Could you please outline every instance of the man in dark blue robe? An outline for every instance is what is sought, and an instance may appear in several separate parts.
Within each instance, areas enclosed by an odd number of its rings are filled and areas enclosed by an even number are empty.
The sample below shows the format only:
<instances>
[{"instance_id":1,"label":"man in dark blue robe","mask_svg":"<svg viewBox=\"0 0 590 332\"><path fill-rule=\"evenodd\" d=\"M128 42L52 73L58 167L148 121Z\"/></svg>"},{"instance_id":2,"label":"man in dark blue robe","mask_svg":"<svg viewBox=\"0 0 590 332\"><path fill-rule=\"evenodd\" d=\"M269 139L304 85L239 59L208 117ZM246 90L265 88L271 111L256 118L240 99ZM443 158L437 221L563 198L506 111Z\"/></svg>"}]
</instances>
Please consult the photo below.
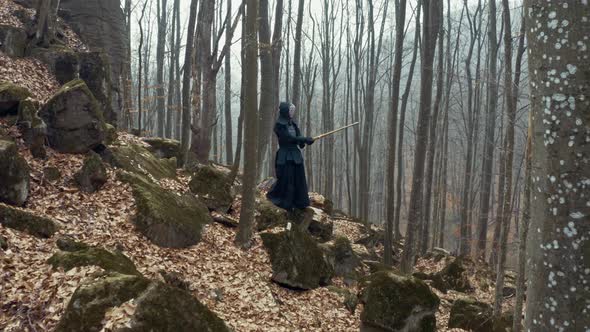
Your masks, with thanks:
<instances>
[{"instance_id":1,"label":"man in dark blue robe","mask_svg":"<svg viewBox=\"0 0 590 332\"><path fill-rule=\"evenodd\" d=\"M275 164L277 181L267 195L267 198L276 205L289 211L296 209L304 209L310 205L304 165L301 150L306 145L310 145L314 142L313 138L301 136L300 130L293 119L295 110L295 106L289 103L283 102L279 105L279 116L274 127L274 131L278 138L279 148L276 154Z\"/></svg>"}]
</instances>

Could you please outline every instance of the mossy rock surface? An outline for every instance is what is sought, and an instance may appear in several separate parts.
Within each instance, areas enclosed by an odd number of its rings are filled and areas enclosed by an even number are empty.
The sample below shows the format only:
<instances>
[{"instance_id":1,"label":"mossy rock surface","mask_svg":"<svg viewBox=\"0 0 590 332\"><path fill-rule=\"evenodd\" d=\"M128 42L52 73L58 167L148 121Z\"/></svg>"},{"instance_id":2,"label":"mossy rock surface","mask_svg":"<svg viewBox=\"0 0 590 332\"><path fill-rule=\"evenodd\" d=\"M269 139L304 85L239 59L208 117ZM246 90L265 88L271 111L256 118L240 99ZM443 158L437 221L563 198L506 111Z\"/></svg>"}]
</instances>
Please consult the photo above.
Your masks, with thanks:
<instances>
[{"instance_id":1,"label":"mossy rock surface","mask_svg":"<svg viewBox=\"0 0 590 332\"><path fill-rule=\"evenodd\" d=\"M57 223L51 219L37 215L30 211L23 209L17 208L1 203L0 204L0 222L3 226L27 233L40 238L50 238L58 229Z\"/></svg>"},{"instance_id":2,"label":"mossy rock surface","mask_svg":"<svg viewBox=\"0 0 590 332\"><path fill-rule=\"evenodd\" d=\"M361 300L364 304L364 309L361 315L361 320L364 325L383 331L414 331L427 332L436 330L436 323L435 314L440 303L439 299L424 282L412 277L406 277L387 271L381 271L373 274L368 278L367 283L361 294Z\"/></svg>"},{"instance_id":3,"label":"mossy rock surface","mask_svg":"<svg viewBox=\"0 0 590 332\"><path fill-rule=\"evenodd\" d=\"M493 332L493 311L491 305L481 302L469 297L463 297L455 300L452 305L448 325L449 328L460 328L471 331Z\"/></svg>"},{"instance_id":4,"label":"mossy rock surface","mask_svg":"<svg viewBox=\"0 0 590 332\"><path fill-rule=\"evenodd\" d=\"M334 273L334 270L329 261L329 253L322 249L306 231L301 230L297 227L293 227L290 231L284 231L280 233L263 233L260 235L265 246L270 256L273 271L272 280L287 287L297 289L312 289L329 284Z\"/></svg>"},{"instance_id":5,"label":"mossy rock surface","mask_svg":"<svg viewBox=\"0 0 590 332\"><path fill-rule=\"evenodd\" d=\"M85 83L81 79L76 79L65 84L60 89L41 109L39 114L47 126L47 135L50 146L59 152L68 153L85 153L95 148L104 142L106 129L103 114L97 101L92 94Z\"/></svg>"},{"instance_id":6,"label":"mossy rock surface","mask_svg":"<svg viewBox=\"0 0 590 332\"><path fill-rule=\"evenodd\" d=\"M136 305L135 311L132 315L128 327L121 328L116 331L137 332L150 331L154 332L167 331L190 331L221 332L230 331L226 324L215 314L202 304L187 291L156 281L151 281L141 276L110 273L92 279L85 282L76 289L56 329L59 332L99 332L102 328L102 321L107 310L133 299Z\"/></svg>"},{"instance_id":7,"label":"mossy rock surface","mask_svg":"<svg viewBox=\"0 0 590 332\"><path fill-rule=\"evenodd\" d=\"M231 186L231 180L228 174L218 170L211 166L205 166L205 165L196 169L192 176L189 186L190 190L200 198L207 206L211 210L215 210L224 213L228 211L233 201Z\"/></svg>"},{"instance_id":8,"label":"mossy rock surface","mask_svg":"<svg viewBox=\"0 0 590 332\"><path fill-rule=\"evenodd\" d=\"M90 150L85 159L82 168L73 176L82 191L89 193L99 190L108 180L106 168L102 161L101 157L96 153Z\"/></svg>"},{"instance_id":9,"label":"mossy rock surface","mask_svg":"<svg viewBox=\"0 0 590 332\"><path fill-rule=\"evenodd\" d=\"M47 127L44 121L38 116L39 104L31 99L29 98L20 102L18 109L18 117L16 123L26 145L29 147L32 154L35 158L44 159L46 158L45 142L47 135Z\"/></svg>"},{"instance_id":10,"label":"mossy rock surface","mask_svg":"<svg viewBox=\"0 0 590 332\"><path fill-rule=\"evenodd\" d=\"M78 54L71 49L65 46L57 44L53 44L48 48L38 47L34 48L29 51L30 55L35 58L46 64L49 69L55 76L58 82L63 85L78 78L79 60Z\"/></svg>"},{"instance_id":11,"label":"mossy rock surface","mask_svg":"<svg viewBox=\"0 0 590 332\"><path fill-rule=\"evenodd\" d=\"M339 236L334 239L334 241L328 246L332 254L335 275L347 278L355 278L355 270L361 263L361 259L356 255L348 238L341 236Z\"/></svg>"},{"instance_id":12,"label":"mossy rock surface","mask_svg":"<svg viewBox=\"0 0 590 332\"><path fill-rule=\"evenodd\" d=\"M131 143L126 145L120 145L109 147L112 154L113 165L126 171L147 176L150 176L158 180L164 178L176 178L176 162L172 159L161 159L156 157L145 148L142 146Z\"/></svg>"},{"instance_id":13,"label":"mossy rock surface","mask_svg":"<svg viewBox=\"0 0 590 332\"><path fill-rule=\"evenodd\" d=\"M121 180L130 184L135 198L137 211L134 222L138 230L156 244L165 247L182 248L197 244L201 238L202 230L205 224L213 222L206 206L192 194L187 194L180 196L173 192L164 189L141 175L121 171L118 175Z\"/></svg>"},{"instance_id":14,"label":"mossy rock surface","mask_svg":"<svg viewBox=\"0 0 590 332\"><path fill-rule=\"evenodd\" d=\"M178 159L180 156L180 142L176 140L164 138L156 137L148 137L141 139L145 142L151 146L147 149L158 158L172 158L174 157Z\"/></svg>"},{"instance_id":15,"label":"mossy rock surface","mask_svg":"<svg viewBox=\"0 0 590 332\"><path fill-rule=\"evenodd\" d=\"M14 57L24 57L27 43L27 32L23 29L8 25L0 24L0 50L9 56Z\"/></svg>"},{"instance_id":16,"label":"mossy rock surface","mask_svg":"<svg viewBox=\"0 0 590 332\"><path fill-rule=\"evenodd\" d=\"M126 331L141 332L146 331L192 331L215 332L227 332L231 331L224 322L215 314L186 291L160 282L154 282L137 300L137 308L135 313L132 318L131 328L123 330Z\"/></svg>"},{"instance_id":17,"label":"mossy rock surface","mask_svg":"<svg viewBox=\"0 0 590 332\"><path fill-rule=\"evenodd\" d=\"M261 231L266 230L278 226L285 226L290 220L289 213L285 210L276 206L265 198L262 198L257 205L256 209L258 213L255 219L256 221L256 230Z\"/></svg>"},{"instance_id":18,"label":"mossy rock surface","mask_svg":"<svg viewBox=\"0 0 590 332\"><path fill-rule=\"evenodd\" d=\"M105 142L108 145L114 144L117 141L118 137L117 129L112 125L108 123L105 126L106 129Z\"/></svg>"},{"instance_id":19,"label":"mossy rock surface","mask_svg":"<svg viewBox=\"0 0 590 332\"><path fill-rule=\"evenodd\" d=\"M18 206L23 206L28 197L30 186L30 170L26 161L19 153L16 144L12 141L0 139L0 202Z\"/></svg>"},{"instance_id":20,"label":"mossy rock surface","mask_svg":"<svg viewBox=\"0 0 590 332\"><path fill-rule=\"evenodd\" d=\"M140 276L111 273L88 281L79 286L74 293L56 329L57 332L97 332L101 330L102 326L102 321L108 309L122 304L131 299L136 298L151 285L149 280Z\"/></svg>"},{"instance_id":21,"label":"mossy rock surface","mask_svg":"<svg viewBox=\"0 0 590 332\"><path fill-rule=\"evenodd\" d=\"M77 250L63 251L59 251L49 258L48 262L53 268L62 267L67 271L75 267L93 265L99 266L105 270L127 274L139 275L139 273L131 260L121 252L114 252L101 248L87 246L83 244L74 242L69 244L68 248Z\"/></svg>"},{"instance_id":22,"label":"mossy rock surface","mask_svg":"<svg viewBox=\"0 0 590 332\"><path fill-rule=\"evenodd\" d=\"M0 82L0 116L13 115L17 115L20 102L30 97L31 97L31 93L26 88L7 82Z\"/></svg>"},{"instance_id":23,"label":"mossy rock surface","mask_svg":"<svg viewBox=\"0 0 590 332\"><path fill-rule=\"evenodd\" d=\"M99 103L106 122L112 124L116 124L117 118L112 106L112 90L110 86L111 82L110 75L110 63L105 53L93 51L91 52L78 53L79 63L79 75L80 79L84 80L88 87Z\"/></svg>"},{"instance_id":24,"label":"mossy rock surface","mask_svg":"<svg viewBox=\"0 0 590 332\"><path fill-rule=\"evenodd\" d=\"M457 257L449 263L440 271L432 275L432 286L444 293L445 293L449 290L453 290L461 292L472 292L473 288L470 283L465 272L466 272L464 265L466 261L462 258Z\"/></svg>"}]
</instances>

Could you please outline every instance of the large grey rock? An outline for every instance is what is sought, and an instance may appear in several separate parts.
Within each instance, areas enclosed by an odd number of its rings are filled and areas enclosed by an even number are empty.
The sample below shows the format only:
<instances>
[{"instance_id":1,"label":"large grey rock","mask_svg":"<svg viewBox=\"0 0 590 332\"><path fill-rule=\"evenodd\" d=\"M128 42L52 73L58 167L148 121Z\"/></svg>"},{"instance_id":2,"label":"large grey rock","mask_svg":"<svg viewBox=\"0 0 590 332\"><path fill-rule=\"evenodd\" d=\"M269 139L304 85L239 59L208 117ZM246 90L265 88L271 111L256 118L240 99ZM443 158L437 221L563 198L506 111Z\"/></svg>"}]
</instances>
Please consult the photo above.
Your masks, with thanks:
<instances>
[{"instance_id":1,"label":"large grey rock","mask_svg":"<svg viewBox=\"0 0 590 332\"><path fill-rule=\"evenodd\" d=\"M79 286L74 293L56 329L57 332L97 332L101 330L105 314L109 309L120 305L130 300L135 299L136 308L127 327L120 330L130 332L151 331L155 332L178 331L229 332L230 330L221 319L185 290L156 281L152 281L141 276L113 273L89 279Z\"/></svg>"},{"instance_id":2,"label":"large grey rock","mask_svg":"<svg viewBox=\"0 0 590 332\"><path fill-rule=\"evenodd\" d=\"M57 223L53 220L45 217L40 216L30 211L18 208L1 203L0 204L0 222L3 226L27 233L40 238L47 238L52 236L58 229Z\"/></svg>"},{"instance_id":3,"label":"large grey rock","mask_svg":"<svg viewBox=\"0 0 590 332\"><path fill-rule=\"evenodd\" d=\"M115 124L114 119L110 117L118 113L120 109L119 102L121 97L119 83L119 78L124 67L128 42L125 17L119 0L87 0L83 1L75 0L61 0L60 5L60 14L64 19L81 38L91 51L101 51L106 53L108 58L110 73L108 78L109 82L107 89L111 91L111 103L112 114L105 114L107 122Z\"/></svg>"},{"instance_id":4,"label":"large grey rock","mask_svg":"<svg viewBox=\"0 0 590 332\"><path fill-rule=\"evenodd\" d=\"M58 82L63 85L79 77L78 73L79 71L79 62L78 53L62 45L53 45L48 48L32 48L29 52L31 56L46 64L48 68L55 76Z\"/></svg>"},{"instance_id":5,"label":"large grey rock","mask_svg":"<svg viewBox=\"0 0 590 332\"><path fill-rule=\"evenodd\" d=\"M80 79L84 80L90 90L99 103L106 122L112 124L116 125L116 115L113 110L112 91L110 87L110 64L105 53L100 52L79 53L79 75Z\"/></svg>"},{"instance_id":6,"label":"large grey rock","mask_svg":"<svg viewBox=\"0 0 590 332\"><path fill-rule=\"evenodd\" d=\"M0 24L0 50L9 56L16 57L24 57L27 43L27 35L25 30L20 28L2 24Z\"/></svg>"},{"instance_id":7,"label":"large grey rock","mask_svg":"<svg viewBox=\"0 0 590 332\"><path fill-rule=\"evenodd\" d=\"M193 195L187 194L180 196L175 193L164 189L143 176L131 173L121 172L118 177L131 185L135 199L137 211L134 222L138 230L154 243L163 247L182 248L197 244L200 240L203 226L212 221L206 206Z\"/></svg>"},{"instance_id":8,"label":"large grey rock","mask_svg":"<svg viewBox=\"0 0 590 332\"><path fill-rule=\"evenodd\" d=\"M17 115L20 102L26 99L32 95L27 89L11 83L7 82L0 82L0 116L13 115Z\"/></svg>"},{"instance_id":9,"label":"large grey rock","mask_svg":"<svg viewBox=\"0 0 590 332\"><path fill-rule=\"evenodd\" d=\"M147 149L140 145L129 142L128 144L123 145L123 144L112 146L109 149L112 155L109 162L115 167L120 168L126 171L157 179L168 178L176 178L176 161L174 158L168 159L159 158L150 153Z\"/></svg>"},{"instance_id":10,"label":"large grey rock","mask_svg":"<svg viewBox=\"0 0 590 332\"><path fill-rule=\"evenodd\" d=\"M80 78L67 83L44 105L39 114L47 125L49 145L59 152L68 153L84 153L100 145L103 141L105 137L105 124L103 116L98 103L84 82Z\"/></svg>"},{"instance_id":11,"label":"large grey rock","mask_svg":"<svg viewBox=\"0 0 590 332\"><path fill-rule=\"evenodd\" d=\"M151 146L147 148L151 152L158 158L175 158L179 159L180 155L180 142L176 140L157 137L149 137L141 139L145 142Z\"/></svg>"},{"instance_id":12,"label":"large grey rock","mask_svg":"<svg viewBox=\"0 0 590 332\"><path fill-rule=\"evenodd\" d=\"M19 155L16 144L12 141L0 139L0 202L4 202L13 205L22 206L27 199L29 191L30 171L27 163L24 158Z\"/></svg>"},{"instance_id":13,"label":"large grey rock","mask_svg":"<svg viewBox=\"0 0 590 332\"><path fill-rule=\"evenodd\" d=\"M440 303L439 299L424 282L416 278L400 276L390 271L379 271L369 277L366 287L362 290L360 298L365 307L361 315L361 331L422 332L436 331L436 323L435 314Z\"/></svg>"},{"instance_id":14,"label":"large grey rock","mask_svg":"<svg viewBox=\"0 0 590 332\"><path fill-rule=\"evenodd\" d=\"M333 267L330 263L329 253L318 245L308 232L297 227L278 233L263 233L260 235L265 246L270 256L273 271L272 280L280 284L291 288L308 290L328 285L334 273Z\"/></svg>"},{"instance_id":15,"label":"large grey rock","mask_svg":"<svg viewBox=\"0 0 590 332\"><path fill-rule=\"evenodd\" d=\"M228 174L226 174L210 166L203 165L197 168L193 175L189 184L190 191L200 197L210 210L215 210L224 213L228 211L233 201L232 188L232 184Z\"/></svg>"}]
</instances>

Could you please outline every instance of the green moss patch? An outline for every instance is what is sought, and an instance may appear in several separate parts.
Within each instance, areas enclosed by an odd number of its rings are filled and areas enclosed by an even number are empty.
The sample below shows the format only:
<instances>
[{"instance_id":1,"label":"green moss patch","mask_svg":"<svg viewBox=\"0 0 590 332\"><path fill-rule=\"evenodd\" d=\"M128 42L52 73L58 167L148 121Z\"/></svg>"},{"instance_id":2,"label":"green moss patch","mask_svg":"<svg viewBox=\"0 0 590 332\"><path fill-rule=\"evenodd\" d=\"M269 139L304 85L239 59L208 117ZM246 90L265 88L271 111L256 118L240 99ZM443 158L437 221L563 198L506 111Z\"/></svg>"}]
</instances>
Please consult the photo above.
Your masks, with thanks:
<instances>
[{"instance_id":1,"label":"green moss patch","mask_svg":"<svg viewBox=\"0 0 590 332\"><path fill-rule=\"evenodd\" d=\"M229 209L233 201L233 197L231 191L231 180L228 174L222 172L210 166L200 166L194 173L189 184L190 191L200 197L210 210L215 210L221 212L227 212Z\"/></svg>"},{"instance_id":2,"label":"green moss patch","mask_svg":"<svg viewBox=\"0 0 590 332\"><path fill-rule=\"evenodd\" d=\"M360 318L363 324L388 331L435 331L436 327L435 313L440 301L437 297L424 282L412 277L404 277L388 271L381 271L373 274L368 278L367 285L362 291L361 300L365 306Z\"/></svg>"},{"instance_id":3,"label":"green moss patch","mask_svg":"<svg viewBox=\"0 0 590 332\"><path fill-rule=\"evenodd\" d=\"M32 96L31 94L27 89L9 82L0 82L0 116L12 115L16 115L18 113L18 109L20 102Z\"/></svg>"},{"instance_id":4,"label":"green moss patch","mask_svg":"<svg viewBox=\"0 0 590 332\"><path fill-rule=\"evenodd\" d=\"M138 230L156 244L165 247L187 247L199 243L204 225L212 221L206 206L190 193L180 196L173 192L164 189L143 176L126 172L121 172L117 174L121 180L131 185L136 202L137 211L134 222Z\"/></svg>"},{"instance_id":5,"label":"green moss patch","mask_svg":"<svg viewBox=\"0 0 590 332\"><path fill-rule=\"evenodd\" d=\"M0 222L3 226L25 232L34 236L42 238L47 238L52 236L57 231L58 227L56 223L51 219L39 216L30 211L13 207L2 203L0 203Z\"/></svg>"},{"instance_id":6,"label":"green moss patch","mask_svg":"<svg viewBox=\"0 0 590 332\"><path fill-rule=\"evenodd\" d=\"M113 158L113 164L117 167L129 172L135 173L143 175L148 175L152 176L156 179L169 178L176 178L176 164L174 161L158 158L151 153L145 148L139 145L130 143L131 144L111 147Z\"/></svg>"},{"instance_id":7,"label":"green moss patch","mask_svg":"<svg viewBox=\"0 0 590 332\"><path fill-rule=\"evenodd\" d=\"M285 210L276 206L271 202L265 199L261 199L260 203L256 205L258 214L256 217L256 227L258 231L262 231L278 226L283 226L287 224L290 220L288 212Z\"/></svg>"},{"instance_id":8,"label":"green moss patch","mask_svg":"<svg viewBox=\"0 0 590 332\"><path fill-rule=\"evenodd\" d=\"M297 227L293 227L290 231L286 231L279 233L262 233L261 238L270 256L273 271L272 280L280 284L291 288L300 289L311 289L327 285L334 274L333 268L329 261L328 253L320 247L306 231L301 230Z\"/></svg>"}]
</instances>

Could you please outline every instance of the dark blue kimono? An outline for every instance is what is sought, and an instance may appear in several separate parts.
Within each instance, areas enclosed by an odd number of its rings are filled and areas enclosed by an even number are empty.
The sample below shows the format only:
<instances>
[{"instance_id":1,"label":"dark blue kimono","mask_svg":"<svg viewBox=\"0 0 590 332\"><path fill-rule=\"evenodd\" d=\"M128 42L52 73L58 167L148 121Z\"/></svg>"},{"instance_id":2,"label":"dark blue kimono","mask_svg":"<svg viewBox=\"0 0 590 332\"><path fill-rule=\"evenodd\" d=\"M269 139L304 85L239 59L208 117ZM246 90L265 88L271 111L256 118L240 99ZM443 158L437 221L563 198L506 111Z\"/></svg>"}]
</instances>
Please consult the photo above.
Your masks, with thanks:
<instances>
[{"instance_id":1,"label":"dark blue kimono","mask_svg":"<svg viewBox=\"0 0 590 332\"><path fill-rule=\"evenodd\" d=\"M281 115L275 124L274 131L278 139L279 148L276 154L275 165L277 181L272 188L267 194L267 198L279 207L289 210L296 208L301 209L308 207L310 204L301 148L304 148L306 144L313 144L313 139L302 136L297 124L293 121Z\"/></svg>"}]
</instances>

